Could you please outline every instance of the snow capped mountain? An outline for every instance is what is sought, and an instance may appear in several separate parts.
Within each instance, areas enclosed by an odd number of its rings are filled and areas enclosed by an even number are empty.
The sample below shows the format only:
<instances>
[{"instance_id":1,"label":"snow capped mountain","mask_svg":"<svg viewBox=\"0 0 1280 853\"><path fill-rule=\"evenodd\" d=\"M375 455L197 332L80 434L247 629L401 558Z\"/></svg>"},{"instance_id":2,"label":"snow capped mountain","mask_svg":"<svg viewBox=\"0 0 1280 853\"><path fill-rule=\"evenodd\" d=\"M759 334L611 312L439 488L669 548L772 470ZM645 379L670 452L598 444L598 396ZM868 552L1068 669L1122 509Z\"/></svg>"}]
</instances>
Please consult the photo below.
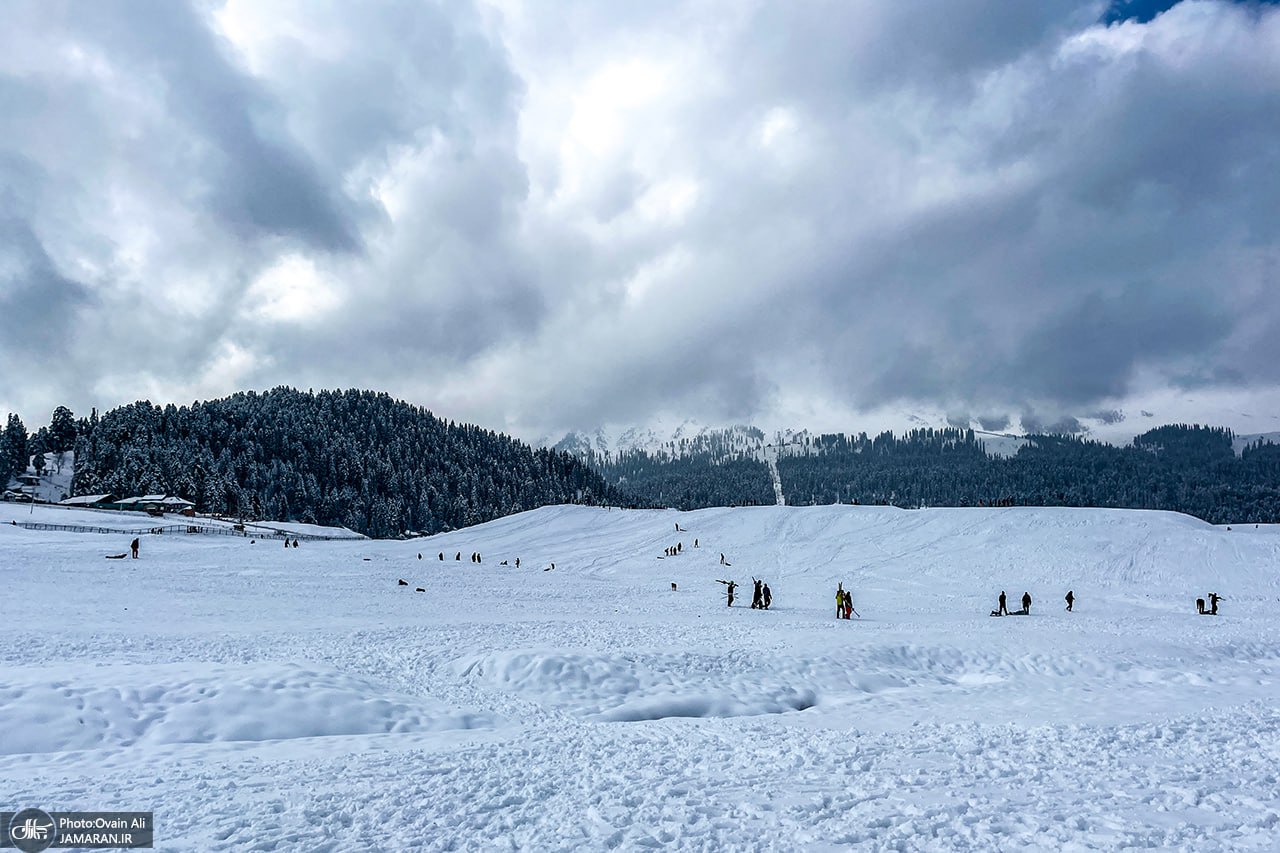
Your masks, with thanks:
<instances>
[{"instance_id":1,"label":"snow capped mountain","mask_svg":"<svg viewBox=\"0 0 1280 853\"><path fill-rule=\"evenodd\" d=\"M814 439L826 432L806 429L779 429L767 431L751 425L710 426L693 419L686 419L677 423L656 422L643 426L604 426L591 431L572 431L557 440L547 437L534 443L580 456L589 453L604 457L637 450L653 455L683 456L708 452L715 457L745 453L764 460L766 448L787 455L807 453ZM1028 443L1027 435L1035 432L1016 422L1004 431L984 430L977 423L966 424L954 418L928 419L912 415L910 429L972 428L991 456L1010 457ZM1096 424L1086 421L1050 425L1030 424L1049 433L1064 432L1115 446L1127 446L1139 432L1134 425L1127 428L1119 426L1125 419L1121 416L1108 421L1098 418ZM1260 441L1280 444L1280 431L1235 435L1233 447L1238 456L1247 445ZM864 431L873 436L876 431L851 428L839 430L850 436ZM1143 422L1142 433L1156 424ZM908 430L894 431L900 436ZM1073 427L1060 430L1055 427Z\"/></svg>"},{"instance_id":2,"label":"snow capped mountain","mask_svg":"<svg viewBox=\"0 0 1280 853\"><path fill-rule=\"evenodd\" d=\"M760 451L769 441L762 429L747 425L737 425L726 427L711 427L690 418L676 423L658 421L648 425L627 427L605 426L590 432L571 432L555 442L542 441L542 445L580 455L590 452L602 456L614 455L638 450L654 455L663 454L678 457L700 452L716 452L731 453Z\"/></svg>"}]
</instances>

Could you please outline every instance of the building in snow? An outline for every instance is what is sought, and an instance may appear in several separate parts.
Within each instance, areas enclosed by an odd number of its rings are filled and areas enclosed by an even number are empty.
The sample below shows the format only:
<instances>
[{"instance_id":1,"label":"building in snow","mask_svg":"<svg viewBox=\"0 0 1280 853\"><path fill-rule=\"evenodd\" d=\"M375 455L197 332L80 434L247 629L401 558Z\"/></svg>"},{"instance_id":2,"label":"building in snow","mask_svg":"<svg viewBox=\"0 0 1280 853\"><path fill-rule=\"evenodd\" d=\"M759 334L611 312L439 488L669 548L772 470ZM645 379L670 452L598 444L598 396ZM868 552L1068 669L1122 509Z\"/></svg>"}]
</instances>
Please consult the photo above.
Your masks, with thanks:
<instances>
[{"instance_id":1,"label":"building in snow","mask_svg":"<svg viewBox=\"0 0 1280 853\"><path fill-rule=\"evenodd\" d=\"M85 508L109 508L118 501L118 496L111 494L102 494L98 495L83 495L70 497L58 502L62 505Z\"/></svg>"}]
</instances>

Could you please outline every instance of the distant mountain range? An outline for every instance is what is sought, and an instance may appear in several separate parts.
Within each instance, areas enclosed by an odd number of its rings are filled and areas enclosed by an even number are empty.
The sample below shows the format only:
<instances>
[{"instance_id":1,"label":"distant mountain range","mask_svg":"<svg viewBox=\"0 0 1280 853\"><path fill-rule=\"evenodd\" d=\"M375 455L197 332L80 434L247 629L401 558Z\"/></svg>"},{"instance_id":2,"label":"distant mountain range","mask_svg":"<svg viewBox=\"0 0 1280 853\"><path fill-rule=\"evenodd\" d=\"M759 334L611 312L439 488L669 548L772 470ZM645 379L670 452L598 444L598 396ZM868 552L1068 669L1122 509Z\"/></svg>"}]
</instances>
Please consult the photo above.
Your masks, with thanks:
<instances>
[{"instance_id":1,"label":"distant mountain range","mask_svg":"<svg viewBox=\"0 0 1280 853\"><path fill-rule=\"evenodd\" d=\"M593 454L600 459L637 451L654 456L664 455L674 457L708 454L727 456L753 453L763 461L765 448L777 448L781 454L803 453L821 433L805 429L785 429L768 432L752 425L711 426L692 419L686 419L675 423L659 421L643 426L603 426L587 431L569 431L558 439L548 436L534 442L534 446L541 446L583 457ZM974 428L973 432L991 456L1012 457L1035 435L1056 434L1051 431L1045 433L984 430ZM1233 433L1232 443L1235 454L1239 456L1246 446L1260 442L1280 443L1280 431L1239 435ZM1094 437L1086 432L1072 435L1119 447L1131 445L1133 436L1128 436L1122 441ZM916 418L922 428L929 428L924 419Z\"/></svg>"}]
</instances>

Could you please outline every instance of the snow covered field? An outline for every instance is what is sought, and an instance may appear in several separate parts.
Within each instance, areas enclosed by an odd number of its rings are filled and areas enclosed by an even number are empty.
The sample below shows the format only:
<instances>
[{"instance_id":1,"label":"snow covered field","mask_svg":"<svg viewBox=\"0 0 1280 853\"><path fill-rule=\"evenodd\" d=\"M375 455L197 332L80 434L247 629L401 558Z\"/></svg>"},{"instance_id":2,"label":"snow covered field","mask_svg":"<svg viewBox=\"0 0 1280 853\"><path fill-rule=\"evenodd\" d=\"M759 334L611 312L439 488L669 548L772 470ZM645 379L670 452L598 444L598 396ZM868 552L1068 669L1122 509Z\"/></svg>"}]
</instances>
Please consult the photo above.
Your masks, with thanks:
<instances>
[{"instance_id":1,"label":"snow covered field","mask_svg":"<svg viewBox=\"0 0 1280 853\"><path fill-rule=\"evenodd\" d=\"M1277 850L1280 832L1280 529L1214 527L1175 513L1065 509L736 508L683 512L551 507L418 541L305 542L299 549L223 536L142 536L141 559L103 560L127 549L128 537L18 529L30 507L0 504L0 578L5 594L0 651L0 810L155 810L157 850L633 849L1090 849ZM1000 590L1035 598L1030 618L988 618ZM833 619L836 582L852 589L861 620ZM749 610L753 575L772 586L773 610ZM1193 601L1215 590L1226 597L1218 617L1196 616ZM720 578L741 583L734 609L725 608ZM1063 613L1066 590L1076 592L1076 613ZM680 556L658 559L679 541Z\"/></svg>"}]
</instances>

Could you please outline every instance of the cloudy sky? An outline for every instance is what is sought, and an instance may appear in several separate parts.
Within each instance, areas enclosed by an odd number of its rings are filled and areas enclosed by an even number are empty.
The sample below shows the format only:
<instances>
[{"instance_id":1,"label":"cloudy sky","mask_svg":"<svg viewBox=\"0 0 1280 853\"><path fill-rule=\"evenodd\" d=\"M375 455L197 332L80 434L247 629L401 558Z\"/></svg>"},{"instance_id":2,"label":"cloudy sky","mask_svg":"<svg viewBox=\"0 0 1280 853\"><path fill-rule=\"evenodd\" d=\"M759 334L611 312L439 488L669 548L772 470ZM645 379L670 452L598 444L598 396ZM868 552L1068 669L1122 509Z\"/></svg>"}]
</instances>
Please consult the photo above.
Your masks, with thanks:
<instances>
[{"instance_id":1,"label":"cloudy sky","mask_svg":"<svg viewBox=\"0 0 1280 853\"><path fill-rule=\"evenodd\" d=\"M60 403L82 414L140 399L181 403L274 386L378 388L447 416L534 438L569 429L675 419L853 430L909 425L907 415L992 427L1144 428L1171 420L1223 424L1248 432L1280 428L1280 7L1218 0L823 2L535 0L191 0L6 0L0 38L0 412L16 411L34 428Z\"/></svg>"}]
</instances>

